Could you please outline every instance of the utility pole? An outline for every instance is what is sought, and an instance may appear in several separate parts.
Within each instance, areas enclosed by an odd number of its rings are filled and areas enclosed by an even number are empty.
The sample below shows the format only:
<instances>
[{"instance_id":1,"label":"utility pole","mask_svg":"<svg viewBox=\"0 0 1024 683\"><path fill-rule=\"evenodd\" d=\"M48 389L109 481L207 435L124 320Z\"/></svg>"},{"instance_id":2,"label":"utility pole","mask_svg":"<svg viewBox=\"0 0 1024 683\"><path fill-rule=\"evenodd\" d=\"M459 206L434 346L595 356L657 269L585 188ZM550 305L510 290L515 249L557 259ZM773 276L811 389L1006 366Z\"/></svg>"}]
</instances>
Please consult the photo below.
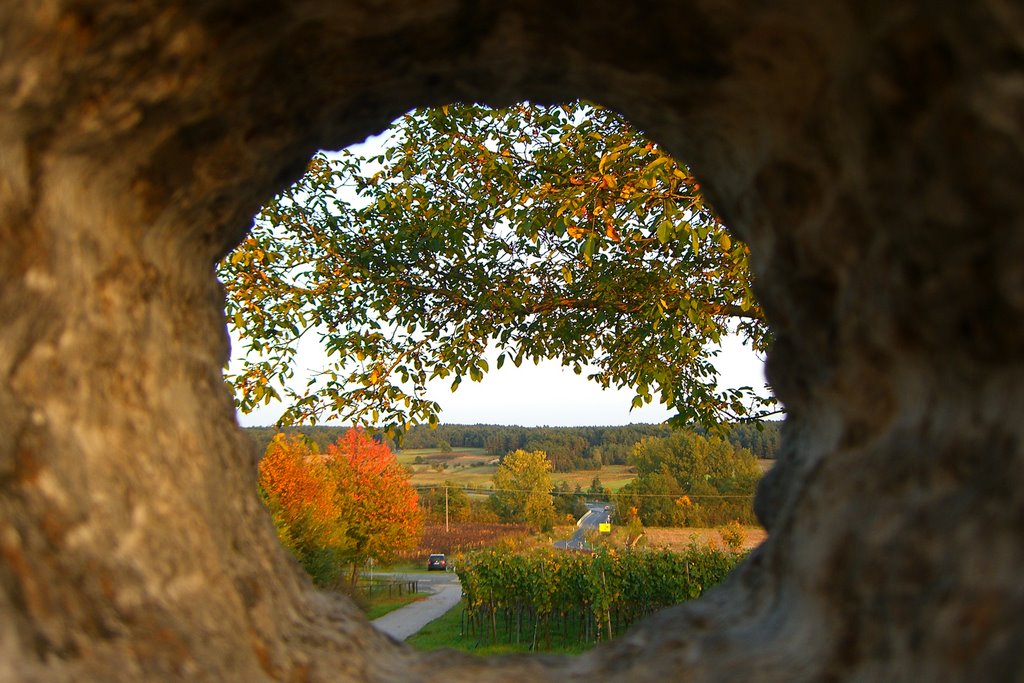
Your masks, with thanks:
<instances>
[{"instance_id":1,"label":"utility pole","mask_svg":"<svg viewBox=\"0 0 1024 683\"><path fill-rule=\"evenodd\" d=\"M450 532L449 531L449 521L448 498L448 487L447 484L444 488L445 492L445 517L446 533Z\"/></svg>"}]
</instances>

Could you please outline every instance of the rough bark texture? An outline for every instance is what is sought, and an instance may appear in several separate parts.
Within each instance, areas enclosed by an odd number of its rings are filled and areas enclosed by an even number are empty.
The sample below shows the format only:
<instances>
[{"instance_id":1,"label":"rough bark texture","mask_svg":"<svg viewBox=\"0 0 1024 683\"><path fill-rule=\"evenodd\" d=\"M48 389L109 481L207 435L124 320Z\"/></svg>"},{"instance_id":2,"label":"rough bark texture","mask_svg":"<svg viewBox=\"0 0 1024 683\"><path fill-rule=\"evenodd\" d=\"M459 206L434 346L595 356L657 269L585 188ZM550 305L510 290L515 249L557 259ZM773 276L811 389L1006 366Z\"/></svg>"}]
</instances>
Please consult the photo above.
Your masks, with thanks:
<instances>
[{"instance_id":1,"label":"rough bark texture","mask_svg":"<svg viewBox=\"0 0 1024 683\"><path fill-rule=\"evenodd\" d=\"M1024 213L1024 15L1018 2L652 0L642 3L565 0L359 1L7 0L0 11L0 640L0 680L144 679L404 681L571 681L1023 680L1024 669ZM254 464L219 373L229 349L213 262L240 238L261 201L297 177L312 151L354 143L413 106L465 99L495 103L590 98L616 108L693 166L727 222L753 249L758 291L777 334L768 372L790 415L780 464L760 489L757 509L771 531L764 547L724 586L697 602L664 613L618 642L583 657L479 660L447 654L417 655L377 634L345 600L315 592L279 548L255 495Z\"/></svg>"}]
</instances>

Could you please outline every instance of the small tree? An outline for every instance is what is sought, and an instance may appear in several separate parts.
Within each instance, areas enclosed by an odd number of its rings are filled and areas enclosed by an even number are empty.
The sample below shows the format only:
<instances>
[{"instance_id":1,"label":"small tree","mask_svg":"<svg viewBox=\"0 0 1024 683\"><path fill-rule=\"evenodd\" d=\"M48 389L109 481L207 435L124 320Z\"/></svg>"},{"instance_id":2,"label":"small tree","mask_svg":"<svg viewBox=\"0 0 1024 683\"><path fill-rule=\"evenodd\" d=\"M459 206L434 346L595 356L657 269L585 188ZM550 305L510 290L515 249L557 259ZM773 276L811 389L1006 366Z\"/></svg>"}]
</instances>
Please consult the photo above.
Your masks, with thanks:
<instances>
[{"instance_id":1,"label":"small tree","mask_svg":"<svg viewBox=\"0 0 1024 683\"><path fill-rule=\"evenodd\" d=\"M645 533L642 524L637 514L629 515L626 527L626 543L627 547L632 548L642 544L642 540Z\"/></svg>"},{"instance_id":2,"label":"small tree","mask_svg":"<svg viewBox=\"0 0 1024 683\"><path fill-rule=\"evenodd\" d=\"M326 457L337 473L336 495L347 522L346 534L351 541L352 581L356 580L358 568L370 558L380 562L391 561L402 551L415 546L422 528L422 512L418 504L418 496L410 484L408 476L386 444L374 441L362 428L353 428L327 449Z\"/></svg>"},{"instance_id":3,"label":"small tree","mask_svg":"<svg viewBox=\"0 0 1024 683\"><path fill-rule=\"evenodd\" d=\"M743 545L745 538L744 529L737 520L733 520L719 529L719 534L724 544L730 549L737 552Z\"/></svg>"},{"instance_id":4,"label":"small tree","mask_svg":"<svg viewBox=\"0 0 1024 683\"><path fill-rule=\"evenodd\" d=\"M322 459L312 454L309 442L300 435L286 436L279 433L272 441L259 465L259 481L261 496L271 513L279 540L296 558L318 585L331 585L339 577L341 567L351 553L353 544L348 535L347 516L335 496L335 475Z\"/></svg>"},{"instance_id":5,"label":"small tree","mask_svg":"<svg viewBox=\"0 0 1024 683\"><path fill-rule=\"evenodd\" d=\"M542 451L531 451L517 450L505 456L493 477L495 492L491 499L491 503L499 517L505 521L516 522L525 521L538 527L543 530L548 530L553 526L554 510L550 492L552 488L550 478L551 463Z\"/></svg>"}]
</instances>

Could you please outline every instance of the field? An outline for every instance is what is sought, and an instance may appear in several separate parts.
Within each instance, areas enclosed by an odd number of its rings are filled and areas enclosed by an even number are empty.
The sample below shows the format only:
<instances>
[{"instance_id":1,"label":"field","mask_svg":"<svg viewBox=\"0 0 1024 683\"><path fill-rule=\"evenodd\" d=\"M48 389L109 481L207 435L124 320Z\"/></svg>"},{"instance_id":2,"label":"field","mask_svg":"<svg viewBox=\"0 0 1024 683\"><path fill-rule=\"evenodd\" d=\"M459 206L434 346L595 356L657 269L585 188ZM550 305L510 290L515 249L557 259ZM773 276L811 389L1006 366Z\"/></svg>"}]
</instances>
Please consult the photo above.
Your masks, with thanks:
<instances>
[{"instance_id":1,"label":"field","mask_svg":"<svg viewBox=\"0 0 1024 683\"><path fill-rule=\"evenodd\" d=\"M602 486L609 488L614 492L619 490L622 486L636 478L631 466L625 465L607 465L598 470L579 470L571 472L555 472L551 473L552 484L559 485L563 480L567 482L572 490L578 484L585 490L589 488L595 476L600 479Z\"/></svg>"},{"instance_id":2,"label":"field","mask_svg":"<svg viewBox=\"0 0 1024 683\"><path fill-rule=\"evenodd\" d=\"M412 465L416 459L420 458L428 463L456 462L462 466L472 462L494 460L498 456L488 455L482 448L453 448L451 452L444 453L436 448L426 448L422 449L408 449L399 451L396 456L400 464L407 465Z\"/></svg>"},{"instance_id":3,"label":"field","mask_svg":"<svg viewBox=\"0 0 1024 683\"><path fill-rule=\"evenodd\" d=\"M414 466L410 481L414 486L425 485L438 485L448 480L458 485L473 488L490 488L497 466L485 465L471 468L455 468L443 469L439 471L431 469L416 469L420 466Z\"/></svg>"},{"instance_id":4,"label":"field","mask_svg":"<svg viewBox=\"0 0 1024 683\"><path fill-rule=\"evenodd\" d=\"M398 462L411 470L410 482L415 486L432 485L440 484L447 480L463 486L485 488L489 486L493 475L497 468L498 457L486 453L483 449L463 448L455 448L449 453L443 453L436 448L403 450L397 454Z\"/></svg>"},{"instance_id":5,"label":"field","mask_svg":"<svg viewBox=\"0 0 1024 683\"><path fill-rule=\"evenodd\" d=\"M455 448L449 453L442 453L437 448L403 450L397 454L399 463L410 468L411 474L410 480L413 485L426 486L442 484L446 480L459 485L477 488L488 488L497 469L498 457L487 454L483 449ZM630 466L624 465L608 465L599 470L582 470L570 472L552 472L550 477L554 486L566 481L573 490L578 483L583 489L589 488L595 476L600 478L602 485L616 491L635 477Z\"/></svg>"},{"instance_id":6,"label":"field","mask_svg":"<svg viewBox=\"0 0 1024 683\"><path fill-rule=\"evenodd\" d=\"M644 529L647 546L655 548L665 547L675 551L682 551L690 544L695 542L700 545L709 543L721 548L725 547L718 530L713 528L666 528L650 527ZM754 548L764 541L767 535L764 529L757 527L744 527L744 542L742 548L747 549Z\"/></svg>"}]
</instances>

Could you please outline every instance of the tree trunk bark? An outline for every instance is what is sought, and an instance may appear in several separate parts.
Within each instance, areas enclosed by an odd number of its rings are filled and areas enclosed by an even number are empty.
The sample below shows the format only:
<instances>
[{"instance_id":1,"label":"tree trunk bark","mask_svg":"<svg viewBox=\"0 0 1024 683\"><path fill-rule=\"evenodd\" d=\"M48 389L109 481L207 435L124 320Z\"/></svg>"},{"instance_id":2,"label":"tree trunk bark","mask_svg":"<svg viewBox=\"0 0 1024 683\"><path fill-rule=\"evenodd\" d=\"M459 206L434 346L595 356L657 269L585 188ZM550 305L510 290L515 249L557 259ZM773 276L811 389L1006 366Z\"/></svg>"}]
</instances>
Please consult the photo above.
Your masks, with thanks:
<instances>
[{"instance_id":1,"label":"tree trunk bark","mask_svg":"<svg viewBox=\"0 0 1024 683\"><path fill-rule=\"evenodd\" d=\"M634 3L523 0L437 3L280 2L87 1L7 3L0 9L0 630L0 680L235 680L423 681L442 669L446 681L627 681L1014 680L1022 677L1024 468L1024 151L1020 64L1024 62L1024 17L1014 3L991 0L955 3L711 0ZM761 484L756 505L770 537L725 585L689 604L658 613L623 637L579 658L495 659L413 652L378 633L346 598L316 590L279 544L256 494L256 453L239 427L221 373L230 356L222 290L212 265L243 237L258 206L299 175L312 152L359 142L414 106L459 101L566 101L582 96L616 108L691 167L728 227L750 245L758 297L775 333L766 373L789 416L777 465Z\"/></svg>"}]
</instances>

